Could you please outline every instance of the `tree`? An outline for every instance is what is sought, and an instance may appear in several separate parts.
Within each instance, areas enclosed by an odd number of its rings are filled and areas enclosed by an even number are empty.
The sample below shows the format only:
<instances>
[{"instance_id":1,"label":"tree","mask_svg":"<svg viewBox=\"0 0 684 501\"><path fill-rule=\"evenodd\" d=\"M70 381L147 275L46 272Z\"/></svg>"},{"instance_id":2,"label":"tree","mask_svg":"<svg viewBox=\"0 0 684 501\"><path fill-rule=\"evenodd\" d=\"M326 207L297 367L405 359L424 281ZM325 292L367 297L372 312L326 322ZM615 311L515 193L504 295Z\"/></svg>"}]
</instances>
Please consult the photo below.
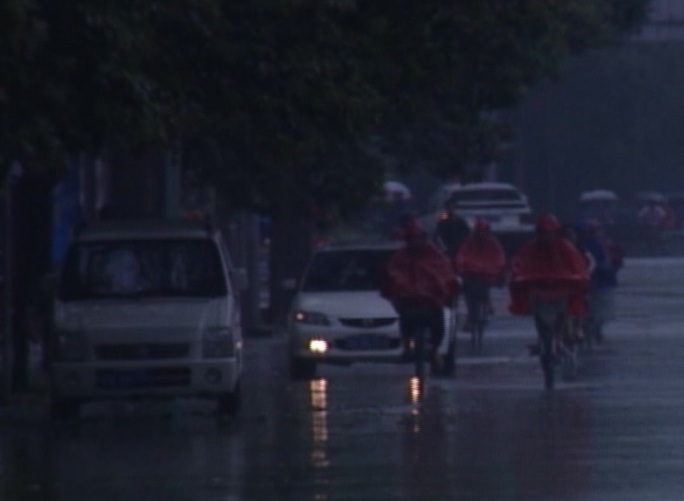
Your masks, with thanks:
<instances>
[{"instance_id":1,"label":"tree","mask_svg":"<svg viewBox=\"0 0 684 501\"><path fill-rule=\"evenodd\" d=\"M430 131L437 130L451 160L435 164L439 173L452 172L495 153L493 146L502 129L492 122L492 111L511 105L535 82L557 70L559 63L569 54L607 43L642 20L647 0L472 0L376 0L369 2L350 0L97 0L0 0L3 43L0 48L0 163L4 170L12 157L43 165L62 165L61 159L70 152L162 146L180 138L213 138L230 162L203 171L235 206L256 207L291 222L306 216L321 195L347 211L378 187L385 169L362 144L372 134L385 140L390 152L412 150L417 158L434 142ZM354 161L339 165L349 152Z\"/></svg>"}]
</instances>

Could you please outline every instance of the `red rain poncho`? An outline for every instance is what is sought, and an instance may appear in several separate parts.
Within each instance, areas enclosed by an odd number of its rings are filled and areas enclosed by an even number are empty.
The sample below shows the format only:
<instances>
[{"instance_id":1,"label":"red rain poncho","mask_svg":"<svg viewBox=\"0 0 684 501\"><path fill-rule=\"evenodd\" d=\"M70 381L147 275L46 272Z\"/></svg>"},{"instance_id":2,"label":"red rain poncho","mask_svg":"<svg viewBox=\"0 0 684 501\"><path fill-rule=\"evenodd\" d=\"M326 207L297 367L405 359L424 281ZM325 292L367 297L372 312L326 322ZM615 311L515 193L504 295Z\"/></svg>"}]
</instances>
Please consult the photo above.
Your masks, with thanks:
<instances>
[{"instance_id":1,"label":"red rain poncho","mask_svg":"<svg viewBox=\"0 0 684 501\"><path fill-rule=\"evenodd\" d=\"M517 252L512 261L511 277L509 285L511 297L510 312L519 315L527 315L531 314L529 302L530 292L540 293L550 296L568 295L569 300L569 313L574 314L580 314L584 312L586 307L584 298L589 282L589 272L586 262L580 252L568 241L561 237L557 237L543 244L536 238L524 244Z\"/></svg>"},{"instance_id":2,"label":"red rain poncho","mask_svg":"<svg viewBox=\"0 0 684 501\"><path fill-rule=\"evenodd\" d=\"M506 259L504 251L498 240L495 236L490 234L480 235L473 234L466 239L455 254L452 259L456 270L459 275L465 278L475 276L481 278L490 285L494 285L502 281L506 263Z\"/></svg>"},{"instance_id":3,"label":"red rain poncho","mask_svg":"<svg viewBox=\"0 0 684 501\"><path fill-rule=\"evenodd\" d=\"M387 265L385 279L380 293L390 301L396 304L406 299L429 306L447 306L458 291L458 284L453 267L444 253L431 243L425 243L420 250L413 252L405 248L397 250L390 258Z\"/></svg>"}]
</instances>

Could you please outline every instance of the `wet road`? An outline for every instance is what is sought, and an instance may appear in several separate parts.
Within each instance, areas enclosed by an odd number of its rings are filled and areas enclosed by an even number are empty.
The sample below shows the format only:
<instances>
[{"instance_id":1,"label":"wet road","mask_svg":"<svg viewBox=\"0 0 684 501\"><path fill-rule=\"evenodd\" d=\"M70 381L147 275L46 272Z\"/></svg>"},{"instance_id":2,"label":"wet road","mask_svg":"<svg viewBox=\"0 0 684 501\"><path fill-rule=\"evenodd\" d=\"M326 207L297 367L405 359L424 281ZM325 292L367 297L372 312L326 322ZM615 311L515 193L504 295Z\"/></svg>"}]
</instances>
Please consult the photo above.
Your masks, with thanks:
<instances>
[{"instance_id":1,"label":"wet road","mask_svg":"<svg viewBox=\"0 0 684 501\"><path fill-rule=\"evenodd\" d=\"M273 499L318 500L452 499L463 500L684 500L684 321L684 259L627 261L618 298L619 319L606 328L606 343L582 358L578 381L560 384L552 394L544 392L538 362L527 354L525 345L533 340L530 320L505 315L506 294L496 294L496 312L485 340L485 354L479 357L462 356L455 379L429 381L421 405L416 405L416 389L410 384L410 366L364 364L347 367L322 367L321 378L310 382L288 381L284 337L249 339L244 411L239 418L220 422L213 418L211 406L195 402L131 404L109 403L88 406L80 423L50 423L40 402L23 414L5 409L0 414L0 500L268 500Z\"/></svg>"}]
</instances>

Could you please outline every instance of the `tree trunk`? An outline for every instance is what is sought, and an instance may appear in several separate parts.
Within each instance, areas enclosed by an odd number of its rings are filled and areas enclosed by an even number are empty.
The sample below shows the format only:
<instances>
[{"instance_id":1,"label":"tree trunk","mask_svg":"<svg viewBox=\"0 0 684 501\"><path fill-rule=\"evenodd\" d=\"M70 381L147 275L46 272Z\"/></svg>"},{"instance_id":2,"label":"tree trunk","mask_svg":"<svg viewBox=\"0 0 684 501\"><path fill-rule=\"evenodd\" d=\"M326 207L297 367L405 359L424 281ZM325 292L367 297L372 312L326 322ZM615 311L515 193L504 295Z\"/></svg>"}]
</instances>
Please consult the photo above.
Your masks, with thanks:
<instances>
[{"instance_id":1,"label":"tree trunk","mask_svg":"<svg viewBox=\"0 0 684 501\"><path fill-rule=\"evenodd\" d=\"M311 256L313 227L311 218L301 212L285 206L278 215L274 215L270 253L270 316L276 325L284 326L287 318L287 314L299 280Z\"/></svg>"},{"instance_id":2,"label":"tree trunk","mask_svg":"<svg viewBox=\"0 0 684 501\"><path fill-rule=\"evenodd\" d=\"M47 321L44 310L43 279L50 272L51 200L51 183L38 173L27 170L15 187L12 228L13 259L11 272L13 312L12 323L12 347L13 351L12 372L12 390L23 391L28 389L29 335L45 335L45 326ZM31 329L32 326L41 325L40 333Z\"/></svg>"}]
</instances>

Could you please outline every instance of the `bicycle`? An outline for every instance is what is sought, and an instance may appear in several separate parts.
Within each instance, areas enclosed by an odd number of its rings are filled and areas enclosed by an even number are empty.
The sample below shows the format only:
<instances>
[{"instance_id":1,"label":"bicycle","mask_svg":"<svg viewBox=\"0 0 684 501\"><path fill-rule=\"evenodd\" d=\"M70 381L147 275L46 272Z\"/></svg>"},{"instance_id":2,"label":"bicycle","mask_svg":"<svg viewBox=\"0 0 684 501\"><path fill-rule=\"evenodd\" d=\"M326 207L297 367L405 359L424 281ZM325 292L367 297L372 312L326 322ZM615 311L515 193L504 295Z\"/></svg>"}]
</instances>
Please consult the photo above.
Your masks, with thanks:
<instances>
[{"instance_id":1,"label":"bicycle","mask_svg":"<svg viewBox=\"0 0 684 501\"><path fill-rule=\"evenodd\" d=\"M471 335L471 350L476 355L482 355L482 350L483 338L488 319L490 307L489 304L489 286L484 280L474 277L464 278L463 287L463 291L466 303L468 319L468 324Z\"/></svg>"},{"instance_id":2,"label":"bicycle","mask_svg":"<svg viewBox=\"0 0 684 501\"><path fill-rule=\"evenodd\" d=\"M440 325L444 320L444 313L438 319L435 315L435 310L422 308L409 308L402 311L402 319L405 323L406 332L405 345L405 361L411 361L414 365L414 375L422 381L426 375L426 362L429 362L431 374L437 376L450 376L455 369L456 344L455 335L451 328L455 328L453 315L449 320L449 325ZM434 346L432 340L433 329L444 330L441 346ZM441 364L436 363L439 356ZM441 355L440 351L445 351Z\"/></svg>"},{"instance_id":3,"label":"bicycle","mask_svg":"<svg viewBox=\"0 0 684 501\"><path fill-rule=\"evenodd\" d=\"M577 368L577 343L572 338L572 330L570 326L570 317L567 310L568 306L568 296L550 296L532 293L531 302L535 324L539 339L539 358L544 377L544 382L546 390L554 390L556 366L560 364L564 380L575 379Z\"/></svg>"}]
</instances>

